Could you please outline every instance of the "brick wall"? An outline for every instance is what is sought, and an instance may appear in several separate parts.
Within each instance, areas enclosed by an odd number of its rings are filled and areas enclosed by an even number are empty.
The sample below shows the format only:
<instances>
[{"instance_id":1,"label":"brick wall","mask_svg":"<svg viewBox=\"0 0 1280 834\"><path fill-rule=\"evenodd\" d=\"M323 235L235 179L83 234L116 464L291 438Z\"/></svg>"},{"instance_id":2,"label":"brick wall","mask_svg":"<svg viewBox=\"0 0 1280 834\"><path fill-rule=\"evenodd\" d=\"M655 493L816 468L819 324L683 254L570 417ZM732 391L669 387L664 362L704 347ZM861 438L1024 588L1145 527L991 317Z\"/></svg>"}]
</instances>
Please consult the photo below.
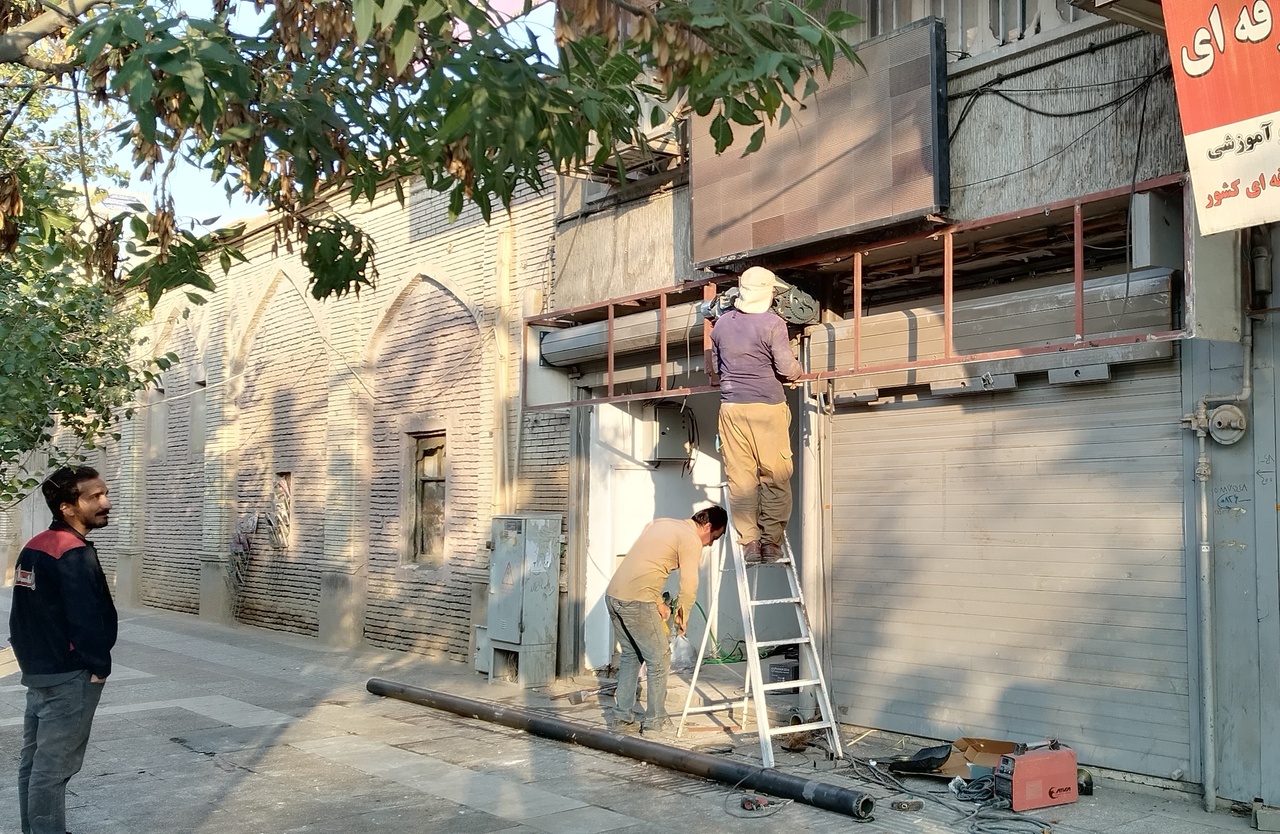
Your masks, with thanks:
<instances>
[{"instance_id":1,"label":"brick wall","mask_svg":"<svg viewBox=\"0 0 1280 834\"><path fill-rule=\"evenodd\" d=\"M326 507L326 434L329 356L302 294L303 285L288 272L281 272L270 295L263 300L263 313L241 347L246 359L237 406L239 465L235 474L235 518L250 547L232 588L236 617L247 623L312 635L317 630L319 578L313 566L323 548ZM292 499L287 518L280 519L273 493L277 475L289 473ZM288 524L288 533L272 532Z\"/></svg>"},{"instance_id":2,"label":"brick wall","mask_svg":"<svg viewBox=\"0 0 1280 834\"><path fill-rule=\"evenodd\" d=\"M145 511L138 520L142 525L142 601L150 605L196 614L199 607L194 580L198 569L199 537L202 488L200 464L189 461L192 372L194 364L190 359L172 367L162 375L163 389L143 396L135 420L142 466ZM158 340L179 356L194 357L194 339L179 315L171 313L163 324Z\"/></svg>"},{"instance_id":3,"label":"brick wall","mask_svg":"<svg viewBox=\"0 0 1280 834\"><path fill-rule=\"evenodd\" d=\"M112 450L118 516L144 521L136 535L124 524L110 547L143 549L141 596L150 605L196 613L202 606L201 576L227 576L234 616L247 623L304 634L317 634L323 571L341 570L363 578L367 588L364 638L379 645L464 656L469 645L471 584L487 581L489 524L493 513L514 510L565 511L567 502L567 415L519 412L521 306L526 289L545 291L550 282L554 199L522 192L509 216L498 212L489 226L469 216L453 226L445 223L446 203L440 196L412 189L411 206L401 207L390 195L344 212L376 240L379 283L355 296L318 303L309 296L304 265L266 234L250 235L243 249L250 261L234 266L205 306L192 306L181 296L164 299L147 331L149 353L177 352L181 362L166 374L163 407L151 398ZM402 547L405 437L429 423L446 429L448 448L447 552L441 565L407 565ZM282 471L291 476L290 534L284 543L272 535L274 481ZM147 432L163 416L163 460L148 460ZM192 417L203 413L204 454L193 454ZM193 407L197 378L206 378L202 407ZM505 434L507 461L494 448ZM515 479L507 493L501 488L506 475Z\"/></svg>"}]
</instances>

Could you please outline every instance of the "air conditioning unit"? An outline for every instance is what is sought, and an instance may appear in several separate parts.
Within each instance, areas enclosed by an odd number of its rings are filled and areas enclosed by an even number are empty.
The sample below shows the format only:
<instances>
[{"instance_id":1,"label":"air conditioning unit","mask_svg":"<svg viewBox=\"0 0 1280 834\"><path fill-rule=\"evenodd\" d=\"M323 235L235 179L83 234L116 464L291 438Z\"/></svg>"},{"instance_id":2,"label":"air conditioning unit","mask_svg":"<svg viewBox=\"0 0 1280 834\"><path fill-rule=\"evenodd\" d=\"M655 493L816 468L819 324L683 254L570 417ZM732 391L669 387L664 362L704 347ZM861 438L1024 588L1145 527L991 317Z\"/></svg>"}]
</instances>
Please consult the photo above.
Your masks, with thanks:
<instances>
[{"instance_id":1,"label":"air conditioning unit","mask_svg":"<svg viewBox=\"0 0 1280 834\"><path fill-rule=\"evenodd\" d=\"M682 150L679 132L681 119L680 113L684 106L686 98L682 92L667 102L640 91L639 96L639 127L643 143L620 145L613 149L621 160L623 171L629 181L645 176L645 169L656 166L665 166L673 159L680 157ZM612 154L605 162L591 171L591 176L615 183L618 177L618 161ZM588 146L588 159L593 160L602 147L594 136Z\"/></svg>"},{"instance_id":2,"label":"air conditioning unit","mask_svg":"<svg viewBox=\"0 0 1280 834\"><path fill-rule=\"evenodd\" d=\"M1071 0L1071 5L1085 12L1137 27L1146 31L1163 35L1165 31L1163 9L1159 0Z\"/></svg>"}]
</instances>

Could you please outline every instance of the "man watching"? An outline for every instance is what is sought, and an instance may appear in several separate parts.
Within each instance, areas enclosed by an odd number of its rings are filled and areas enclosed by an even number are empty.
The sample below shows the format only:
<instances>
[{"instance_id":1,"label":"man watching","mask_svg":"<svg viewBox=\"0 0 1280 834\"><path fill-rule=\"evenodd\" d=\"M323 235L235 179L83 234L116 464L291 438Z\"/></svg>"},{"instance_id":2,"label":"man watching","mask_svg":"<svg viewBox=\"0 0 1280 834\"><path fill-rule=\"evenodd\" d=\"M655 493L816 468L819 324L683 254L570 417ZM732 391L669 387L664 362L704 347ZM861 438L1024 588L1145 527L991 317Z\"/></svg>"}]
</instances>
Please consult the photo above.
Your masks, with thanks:
<instances>
[{"instance_id":1,"label":"man watching","mask_svg":"<svg viewBox=\"0 0 1280 834\"><path fill-rule=\"evenodd\" d=\"M784 286L768 268L750 267L740 277L736 308L721 316L713 326L709 376L720 389L719 433L729 493L733 524L747 563L770 562L781 559L784 530L792 510L791 480L793 469L790 433L791 411L785 400L782 380L793 381L803 373L803 368L792 352L784 320L771 310L775 289Z\"/></svg>"},{"instance_id":2,"label":"man watching","mask_svg":"<svg viewBox=\"0 0 1280 834\"><path fill-rule=\"evenodd\" d=\"M89 531L107 526L111 507L106 484L92 467L82 466L57 469L42 485L42 492L54 518L50 528L34 537L21 552L16 565L10 623L11 641L27 692L22 749L19 768L19 806L22 834L65 834L65 794L69 779L81 769L94 714L111 668L111 652L117 637L117 613L93 544L85 538Z\"/></svg>"},{"instance_id":3,"label":"man watching","mask_svg":"<svg viewBox=\"0 0 1280 834\"><path fill-rule=\"evenodd\" d=\"M620 659L612 727L615 732L657 734L669 732L671 725L666 713L665 703L670 662L670 645L664 624L670 614L661 600L662 589L672 571L678 569L680 576L674 623L681 634L685 633L689 610L696 598L699 581L698 569L703 548L711 545L723 535L728 520L724 508L713 506L697 511L690 519L659 518L648 524L626 555L606 588L606 602L616 638L620 646ZM648 701L643 719L637 727L634 712L640 666L647 665Z\"/></svg>"}]
</instances>

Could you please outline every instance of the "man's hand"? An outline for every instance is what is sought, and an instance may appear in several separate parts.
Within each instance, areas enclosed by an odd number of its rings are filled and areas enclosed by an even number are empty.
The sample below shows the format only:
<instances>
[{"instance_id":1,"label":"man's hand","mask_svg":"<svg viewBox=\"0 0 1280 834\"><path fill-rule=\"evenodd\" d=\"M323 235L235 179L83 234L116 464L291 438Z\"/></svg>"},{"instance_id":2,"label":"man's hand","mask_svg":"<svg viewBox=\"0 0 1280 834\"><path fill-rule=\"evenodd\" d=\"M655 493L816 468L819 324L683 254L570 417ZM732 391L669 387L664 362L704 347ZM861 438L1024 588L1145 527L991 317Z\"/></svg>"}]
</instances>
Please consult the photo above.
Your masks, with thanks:
<instances>
[{"instance_id":1,"label":"man's hand","mask_svg":"<svg viewBox=\"0 0 1280 834\"><path fill-rule=\"evenodd\" d=\"M675 623L678 631L681 635L685 634L687 626L685 612L683 608L677 608L675 614Z\"/></svg>"},{"instance_id":2,"label":"man's hand","mask_svg":"<svg viewBox=\"0 0 1280 834\"><path fill-rule=\"evenodd\" d=\"M91 674L90 683L99 684L103 684L107 681L105 677L100 677Z\"/></svg>"},{"instance_id":3,"label":"man's hand","mask_svg":"<svg viewBox=\"0 0 1280 834\"><path fill-rule=\"evenodd\" d=\"M658 613L661 621L666 622L668 621L671 615L671 610L669 606L662 602L658 602L657 607Z\"/></svg>"}]
</instances>

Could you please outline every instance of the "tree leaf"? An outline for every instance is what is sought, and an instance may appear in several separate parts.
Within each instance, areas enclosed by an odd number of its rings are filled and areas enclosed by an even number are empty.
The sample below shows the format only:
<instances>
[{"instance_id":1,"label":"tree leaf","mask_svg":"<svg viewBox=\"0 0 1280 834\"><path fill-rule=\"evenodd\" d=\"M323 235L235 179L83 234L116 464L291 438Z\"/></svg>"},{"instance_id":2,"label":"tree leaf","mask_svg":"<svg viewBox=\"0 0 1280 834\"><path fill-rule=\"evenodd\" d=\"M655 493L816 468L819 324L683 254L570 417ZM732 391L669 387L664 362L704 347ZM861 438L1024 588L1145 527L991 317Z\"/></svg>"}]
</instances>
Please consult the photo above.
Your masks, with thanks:
<instances>
[{"instance_id":1,"label":"tree leaf","mask_svg":"<svg viewBox=\"0 0 1280 834\"><path fill-rule=\"evenodd\" d=\"M393 45L393 56L394 64L398 72L402 72L407 69L419 44L417 32L415 27L407 26L397 34Z\"/></svg>"},{"instance_id":2,"label":"tree leaf","mask_svg":"<svg viewBox=\"0 0 1280 834\"><path fill-rule=\"evenodd\" d=\"M710 133L715 141L715 149L717 154L720 153L732 144L733 140L733 133L728 121L723 113L716 116L712 121L710 128Z\"/></svg>"},{"instance_id":3,"label":"tree leaf","mask_svg":"<svg viewBox=\"0 0 1280 834\"><path fill-rule=\"evenodd\" d=\"M406 0L383 0L383 4L379 16L379 23L385 29L391 29L395 24L400 12L406 5ZM411 29L415 27L410 26Z\"/></svg>"},{"instance_id":4,"label":"tree leaf","mask_svg":"<svg viewBox=\"0 0 1280 834\"><path fill-rule=\"evenodd\" d=\"M745 104L735 99L725 99L723 103L725 114L736 123L747 126L759 124L761 120L754 110L750 108Z\"/></svg>"},{"instance_id":5,"label":"tree leaf","mask_svg":"<svg viewBox=\"0 0 1280 834\"><path fill-rule=\"evenodd\" d=\"M864 19L843 10L838 9L831 12L828 16L826 22L827 27L834 32L838 32L853 28L862 23Z\"/></svg>"},{"instance_id":6,"label":"tree leaf","mask_svg":"<svg viewBox=\"0 0 1280 834\"><path fill-rule=\"evenodd\" d=\"M353 8L356 40L361 43L367 42L372 32L378 8L376 0L353 0Z\"/></svg>"}]
</instances>

